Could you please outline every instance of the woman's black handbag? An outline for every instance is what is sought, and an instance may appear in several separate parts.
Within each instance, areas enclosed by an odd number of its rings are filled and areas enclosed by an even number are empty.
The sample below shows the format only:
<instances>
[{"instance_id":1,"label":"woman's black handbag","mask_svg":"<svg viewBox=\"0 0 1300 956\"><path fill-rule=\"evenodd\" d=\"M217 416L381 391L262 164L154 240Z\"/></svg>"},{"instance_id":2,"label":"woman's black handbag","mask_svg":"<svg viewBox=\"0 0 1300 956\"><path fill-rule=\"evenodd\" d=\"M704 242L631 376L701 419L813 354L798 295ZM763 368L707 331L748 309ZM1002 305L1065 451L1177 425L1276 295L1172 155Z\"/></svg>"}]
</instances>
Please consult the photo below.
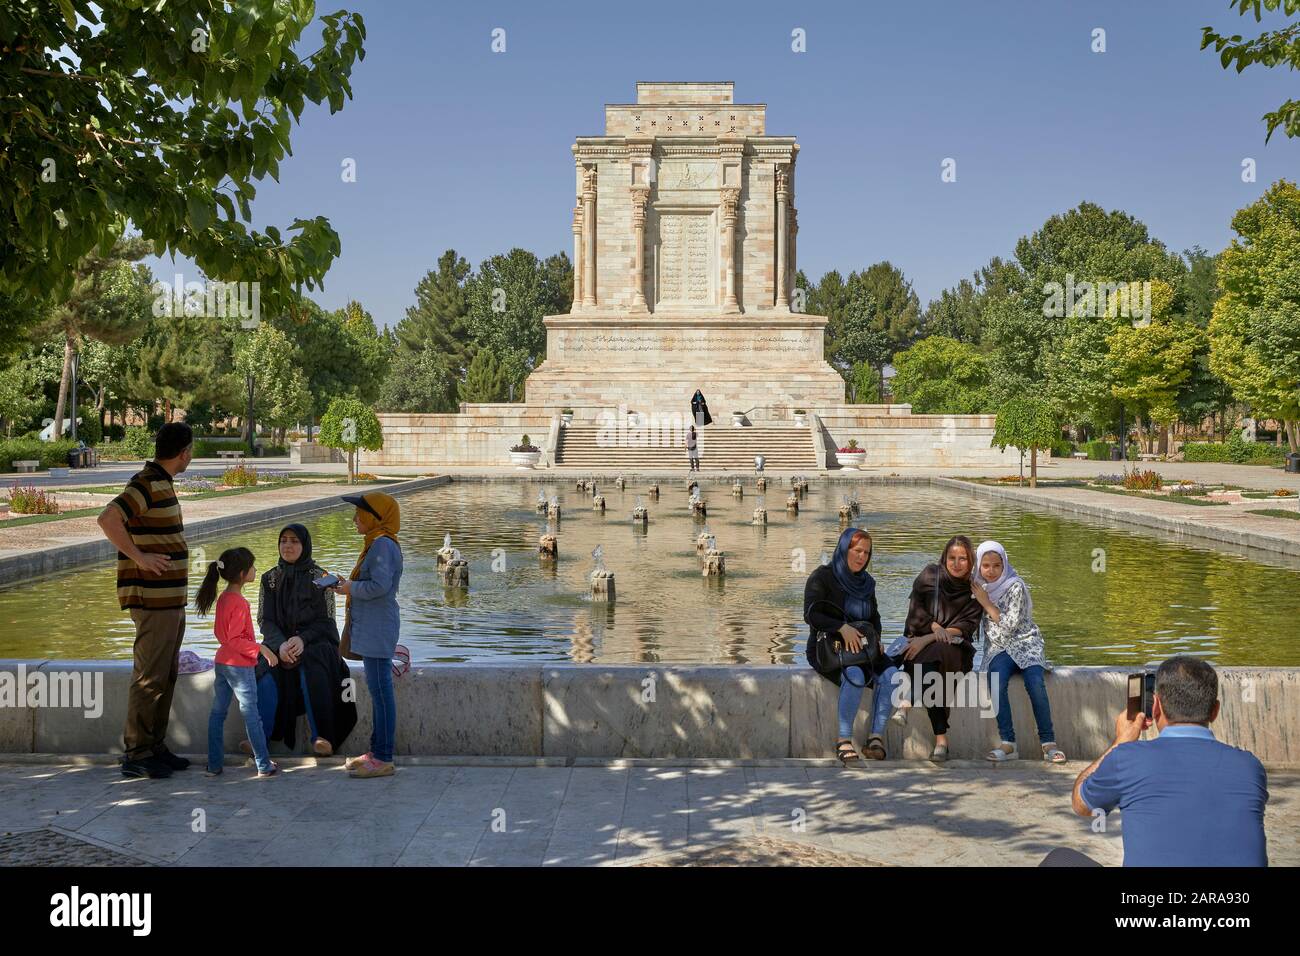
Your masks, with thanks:
<instances>
[{"instance_id":1,"label":"woman's black handbag","mask_svg":"<svg viewBox=\"0 0 1300 956\"><path fill-rule=\"evenodd\" d=\"M812 650L815 669L826 677L852 666L860 666L865 673L865 681L862 685L852 680L845 672L841 678L858 687L865 687L873 684L878 665L883 656L879 634L871 623L863 621L849 622L863 637L861 651L851 652L845 648L842 635L838 632L815 631ZM831 602L817 602L812 606L817 606L831 616L843 616L843 611Z\"/></svg>"}]
</instances>

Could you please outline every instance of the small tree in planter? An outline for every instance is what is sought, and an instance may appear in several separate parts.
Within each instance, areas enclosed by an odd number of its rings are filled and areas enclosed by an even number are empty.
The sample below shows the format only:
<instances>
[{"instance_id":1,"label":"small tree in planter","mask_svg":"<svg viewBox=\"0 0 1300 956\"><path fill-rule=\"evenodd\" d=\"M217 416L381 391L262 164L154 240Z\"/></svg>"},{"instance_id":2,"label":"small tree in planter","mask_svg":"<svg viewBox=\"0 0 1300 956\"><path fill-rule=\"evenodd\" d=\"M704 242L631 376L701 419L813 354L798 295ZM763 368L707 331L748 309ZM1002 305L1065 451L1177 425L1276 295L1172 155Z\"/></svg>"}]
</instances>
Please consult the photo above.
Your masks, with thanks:
<instances>
[{"instance_id":1,"label":"small tree in planter","mask_svg":"<svg viewBox=\"0 0 1300 956\"><path fill-rule=\"evenodd\" d=\"M318 440L322 445L347 451L349 484L355 483L356 467L356 452L360 449L376 451L383 447L382 427L374 411L367 405L357 399L336 398L330 404L321 420Z\"/></svg>"},{"instance_id":2,"label":"small tree in planter","mask_svg":"<svg viewBox=\"0 0 1300 956\"><path fill-rule=\"evenodd\" d=\"M524 434L520 443L510 448L511 460L521 469L529 469L535 466L540 457L541 449L532 444L529 436Z\"/></svg>"},{"instance_id":3,"label":"small tree in planter","mask_svg":"<svg viewBox=\"0 0 1300 956\"><path fill-rule=\"evenodd\" d=\"M1048 449L1059 436L1060 430L1055 412L1047 401L1036 398L1011 399L998 410L994 437L991 444L1003 450L1008 446L1031 451L1031 467L1030 488L1036 488L1037 466L1037 454L1040 449Z\"/></svg>"}]
</instances>

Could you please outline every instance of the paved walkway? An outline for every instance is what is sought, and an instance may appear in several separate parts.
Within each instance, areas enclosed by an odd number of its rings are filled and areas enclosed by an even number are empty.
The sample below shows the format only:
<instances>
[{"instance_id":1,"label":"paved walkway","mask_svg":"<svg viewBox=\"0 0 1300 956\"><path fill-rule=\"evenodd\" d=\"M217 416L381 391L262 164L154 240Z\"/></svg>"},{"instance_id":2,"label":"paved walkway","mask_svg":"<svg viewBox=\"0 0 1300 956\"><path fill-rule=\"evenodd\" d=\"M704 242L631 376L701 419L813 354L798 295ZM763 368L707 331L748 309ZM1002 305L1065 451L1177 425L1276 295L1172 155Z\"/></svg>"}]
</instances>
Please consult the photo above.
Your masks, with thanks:
<instances>
[{"instance_id":1,"label":"paved walkway","mask_svg":"<svg viewBox=\"0 0 1300 956\"><path fill-rule=\"evenodd\" d=\"M236 764L214 779L193 768L164 781L126 780L110 765L0 763L0 864L79 861L74 847L83 846L86 864L103 863L108 852L124 864L233 865L657 865L722 863L1036 865L1053 846L1071 846L1110 866L1123 861L1118 818L1100 835L1069 811L1069 793L1080 763L1054 769L1030 763L1001 767L888 762L850 771L808 760L750 764L536 766L507 761L403 766L394 778L353 781L337 763L319 766L307 760L290 764L278 778L258 780ZM1270 774L1271 799L1266 820L1272 865L1300 865L1300 772Z\"/></svg>"}]
</instances>

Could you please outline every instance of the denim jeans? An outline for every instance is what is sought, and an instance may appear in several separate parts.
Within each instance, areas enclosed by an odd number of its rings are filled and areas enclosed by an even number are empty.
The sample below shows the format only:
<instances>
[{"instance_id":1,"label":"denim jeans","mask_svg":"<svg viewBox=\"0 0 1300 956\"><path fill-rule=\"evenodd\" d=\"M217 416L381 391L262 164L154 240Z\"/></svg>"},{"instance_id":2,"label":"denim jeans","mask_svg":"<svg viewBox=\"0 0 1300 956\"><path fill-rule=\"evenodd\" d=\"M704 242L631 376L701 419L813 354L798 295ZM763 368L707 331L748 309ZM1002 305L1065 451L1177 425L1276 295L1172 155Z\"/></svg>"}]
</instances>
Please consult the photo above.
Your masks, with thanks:
<instances>
[{"instance_id":1,"label":"denim jeans","mask_svg":"<svg viewBox=\"0 0 1300 956\"><path fill-rule=\"evenodd\" d=\"M894 709L893 696L895 692L896 682L906 675L897 667L889 666L881 673L876 682L871 729L871 734L883 736L886 731L886 725Z\"/></svg>"},{"instance_id":2,"label":"denim jeans","mask_svg":"<svg viewBox=\"0 0 1300 956\"><path fill-rule=\"evenodd\" d=\"M366 683L372 699L373 713L373 729L371 739L371 753L375 759L384 762L393 762L396 719L396 704L392 678L392 660L388 658L363 657Z\"/></svg>"},{"instance_id":3,"label":"denim jeans","mask_svg":"<svg viewBox=\"0 0 1300 956\"><path fill-rule=\"evenodd\" d=\"M225 720L233 695L238 701L259 772L268 772L271 766L259 705L255 667L217 664L215 668L213 705L209 716L208 735L208 770L220 770L223 766L224 747L223 742Z\"/></svg>"},{"instance_id":4,"label":"denim jeans","mask_svg":"<svg viewBox=\"0 0 1300 956\"><path fill-rule=\"evenodd\" d=\"M989 663L989 678L997 677L997 723L1001 740L1011 744L1016 742L1009 698L1010 677L1021 672L1036 721L1040 743L1055 742L1049 701L1045 686L1044 669L1038 664L1022 670L1005 651L997 654Z\"/></svg>"},{"instance_id":5,"label":"denim jeans","mask_svg":"<svg viewBox=\"0 0 1300 956\"><path fill-rule=\"evenodd\" d=\"M268 670L257 683L258 705L264 731L268 736L272 733L275 725L275 717L278 706L278 686L273 672ZM308 693L305 668L299 665L298 672L306 714L312 740L319 736L311 705L310 697Z\"/></svg>"},{"instance_id":6,"label":"denim jeans","mask_svg":"<svg viewBox=\"0 0 1300 956\"><path fill-rule=\"evenodd\" d=\"M865 690L865 686L857 686L865 683L864 670L858 666L851 666L844 668L841 677L838 710L839 739L851 739L853 724Z\"/></svg>"}]
</instances>

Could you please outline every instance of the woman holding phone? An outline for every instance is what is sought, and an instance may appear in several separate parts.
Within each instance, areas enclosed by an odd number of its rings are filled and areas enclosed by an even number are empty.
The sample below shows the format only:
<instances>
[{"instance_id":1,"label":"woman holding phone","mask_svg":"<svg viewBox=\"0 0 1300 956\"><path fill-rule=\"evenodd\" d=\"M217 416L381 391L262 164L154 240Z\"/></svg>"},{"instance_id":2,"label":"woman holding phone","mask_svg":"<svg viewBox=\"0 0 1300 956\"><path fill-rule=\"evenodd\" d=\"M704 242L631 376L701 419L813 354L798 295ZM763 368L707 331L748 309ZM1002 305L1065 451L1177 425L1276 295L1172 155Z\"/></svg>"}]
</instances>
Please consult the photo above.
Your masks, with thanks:
<instances>
[{"instance_id":1,"label":"woman holding phone","mask_svg":"<svg viewBox=\"0 0 1300 956\"><path fill-rule=\"evenodd\" d=\"M291 523L281 530L278 541L279 560L276 566L262 575L258 608L258 627L266 644L279 658L280 667L258 666L259 705L268 739L281 740L294 750L298 716L307 715L312 753L327 757L337 751L357 723L356 705L342 691L351 674L340 653L333 594L317 583L327 574L312 558L312 539L305 525Z\"/></svg>"},{"instance_id":2,"label":"woman holding phone","mask_svg":"<svg viewBox=\"0 0 1300 956\"><path fill-rule=\"evenodd\" d=\"M333 589L347 597L344 651L361 657L373 708L373 728L370 753L347 760L346 766L352 776L362 778L388 776L395 772L394 758L396 710L392 668L400 634L400 615L397 596L403 569L403 556L397 536L400 529L400 509L395 499L384 493L370 492L365 494L344 496L343 500L355 506L354 527L365 538L356 565L348 578L338 582Z\"/></svg>"}]
</instances>

